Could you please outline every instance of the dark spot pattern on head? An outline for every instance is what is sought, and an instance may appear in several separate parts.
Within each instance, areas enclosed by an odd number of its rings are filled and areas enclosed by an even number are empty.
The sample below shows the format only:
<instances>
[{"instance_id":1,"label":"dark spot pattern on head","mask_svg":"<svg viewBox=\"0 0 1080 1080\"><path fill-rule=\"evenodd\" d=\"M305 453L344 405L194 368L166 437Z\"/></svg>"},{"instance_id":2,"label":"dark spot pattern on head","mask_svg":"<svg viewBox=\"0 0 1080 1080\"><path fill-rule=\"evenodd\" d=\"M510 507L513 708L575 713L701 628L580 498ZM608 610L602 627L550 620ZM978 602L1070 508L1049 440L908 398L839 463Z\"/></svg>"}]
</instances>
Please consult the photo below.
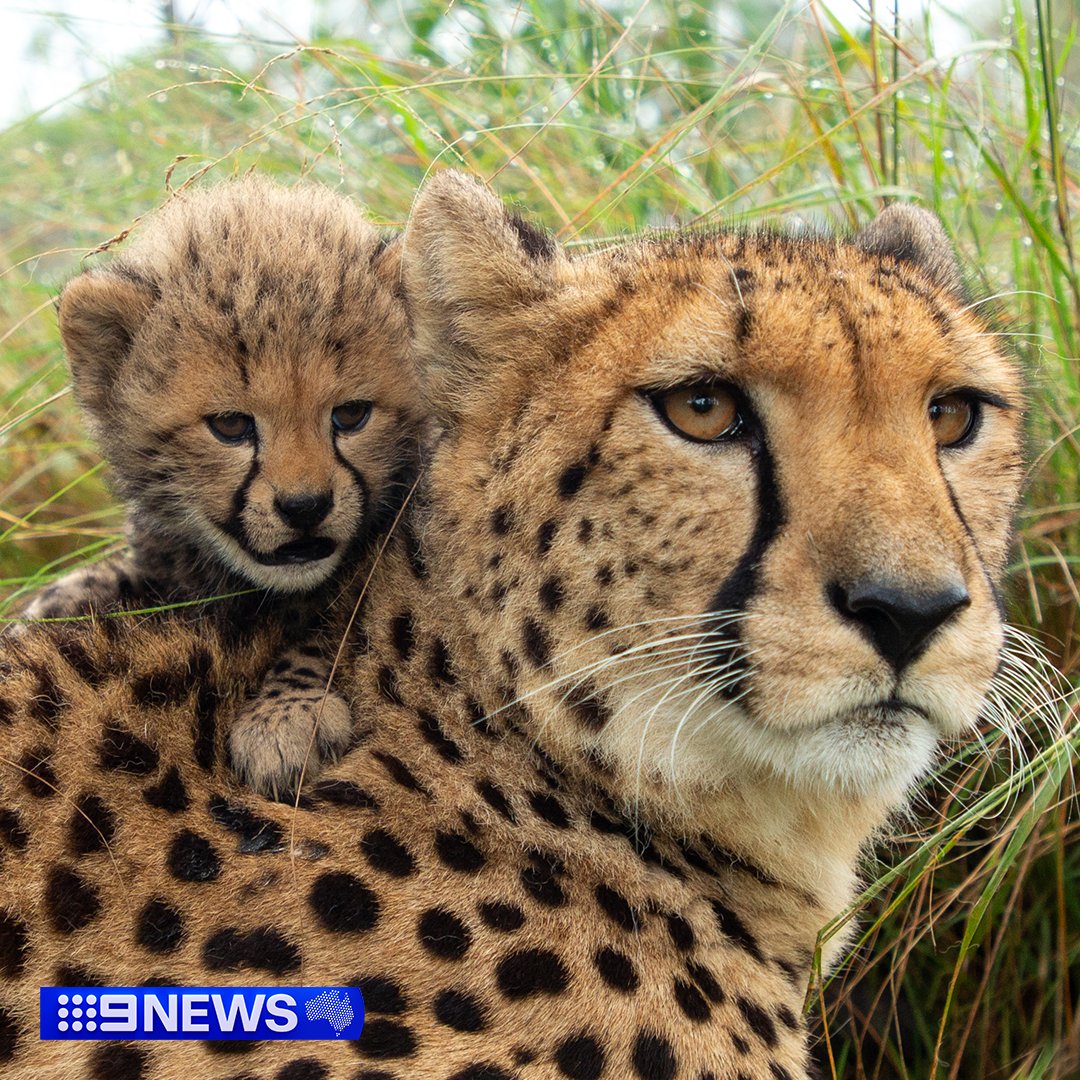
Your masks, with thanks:
<instances>
[{"instance_id":1,"label":"dark spot pattern on head","mask_svg":"<svg viewBox=\"0 0 1080 1080\"><path fill-rule=\"evenodd\" d=\"M642 1080L674 1080L678 1070L677 1060L673 1048L667 1039L655 1033L646 1030L639 1033L635 1040L632 1053L632 1063L636 1076Z\"/></svg>"},{"instance_id":2,"label":"dark spot pattern on head","mask_svg":"<svg viewBox=\"0 0 1080 1080\"><path fill-rule=\"evenodd\" d=\"M234 833L240 838L237 850L243 854L263 852L274 852L284 850L285 842L281 829L275 822L257 815L243 805L229 803L223 796L215 795L210 798L209 805L210 816L217 823Z\"/></svg>"}]
</instances>

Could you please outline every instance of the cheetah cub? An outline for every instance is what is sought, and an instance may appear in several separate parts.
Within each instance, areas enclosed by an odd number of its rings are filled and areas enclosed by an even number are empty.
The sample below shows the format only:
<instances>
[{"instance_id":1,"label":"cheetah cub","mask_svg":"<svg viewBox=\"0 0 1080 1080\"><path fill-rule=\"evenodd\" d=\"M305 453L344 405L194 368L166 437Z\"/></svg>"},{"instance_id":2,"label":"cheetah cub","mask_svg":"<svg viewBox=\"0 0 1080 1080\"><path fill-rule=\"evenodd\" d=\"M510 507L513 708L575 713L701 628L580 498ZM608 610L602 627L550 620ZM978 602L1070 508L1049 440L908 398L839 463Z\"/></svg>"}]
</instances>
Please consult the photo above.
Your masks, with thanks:
<instances>
[{"instance_id":1,"label":"cheetah cub","mask_svg":"<svg viewBox=\"0 0 1080 1080\"><path fill-rule=\"evenodd\" d=\"M287 650L234 721L228 737L232 766L244 783L279 800L348 747L352 730L350 709L329 687L331 663L318 644L318 632L340 580L391 519L406 490L420 421L409 358L406 317L398 285L398 244L385 241L348 200L316 187L285 188L251 177L175 198L147 222L130 248L109 266L84 273L65 286L59 304L59 322L77 399L111 469L115 489L127 507L129 551L64 576L38 596L23 613L33 620L248 593L242 598L194 606L200 618L283 620Z\"/></svg>"}]
</instances>

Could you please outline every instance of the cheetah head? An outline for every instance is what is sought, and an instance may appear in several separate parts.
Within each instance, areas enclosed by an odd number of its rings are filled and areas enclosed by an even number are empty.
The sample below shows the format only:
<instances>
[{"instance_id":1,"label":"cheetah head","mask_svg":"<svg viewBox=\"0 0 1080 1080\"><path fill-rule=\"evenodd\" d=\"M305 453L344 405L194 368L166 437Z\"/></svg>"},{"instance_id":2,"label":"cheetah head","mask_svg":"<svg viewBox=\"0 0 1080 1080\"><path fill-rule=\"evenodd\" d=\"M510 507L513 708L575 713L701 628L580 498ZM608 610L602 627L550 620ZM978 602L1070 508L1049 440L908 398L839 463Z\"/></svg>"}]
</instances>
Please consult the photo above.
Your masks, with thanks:
<instances>
[{"instance_id":1,"label":"cheetah head","mask_svg":"<svg viewBox=\"0 0 1080 1080\"><path fill-rule=\"evenodd\" d=\"M175 542L189 544L257 587L286 592L310 589L326 579L348 549L369 531L415 430L416 414L403 307L397 296L397 254L347 201L315 187L286 190L254 177L174 199L150 219L133 246L109 266L82 274L66 285L59 304L60 326L78 399L113 470L116 485L138 523Z\"/></svg>"},{"instance_id":2,"label":"cheetah head","mask_svg":"<svg viewBox=\"0 0 1080 1080\"><path fill-rule=\"evenodd\" d=\"M851 241L744 233L709 233L640 240L575 257L512 215L478 183L449 171L431 180L416 204L403 261L430 398L444 431L430 467L430 498L441 514L428 536L441 582L452 591L507 699L545 719L540 736L549 746L675 791L712 790L758 775L795 787L897 800L932 762L937 745L976 724L999 663L1004 633L996 582L1002 572L1021 475L1021 391L1018 373L963 292L941 225L926 212L896 205Z\"/></svg>"}]
</instances>

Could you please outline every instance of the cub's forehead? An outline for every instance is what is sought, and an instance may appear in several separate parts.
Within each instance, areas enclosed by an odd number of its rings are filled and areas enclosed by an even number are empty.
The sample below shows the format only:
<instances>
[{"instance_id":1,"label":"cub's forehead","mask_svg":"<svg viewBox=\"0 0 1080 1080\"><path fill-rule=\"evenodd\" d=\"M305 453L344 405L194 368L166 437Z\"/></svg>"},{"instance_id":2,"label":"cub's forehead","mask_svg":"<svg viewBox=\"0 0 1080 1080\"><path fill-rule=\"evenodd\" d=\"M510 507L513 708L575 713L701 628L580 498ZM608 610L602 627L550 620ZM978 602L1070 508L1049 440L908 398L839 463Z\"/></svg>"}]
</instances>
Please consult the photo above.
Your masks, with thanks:
<instances>
[{"instance_id":1,"label":"cub's forehead","mask_svg":"<svg viewBox=\"0 0 1080 1080\"><path fill-rule=\"evenodd\" d=\"M797 392L813 387L877 384L901 393L906 386L915 395L969 387L1010 399L1019 398L1019 371L977 305L931 280L915 263L869 254L842 240L761 235L707 234L642 244L603 256L619 306L608 321L615 335L597 335L597 345L620 351L638 380L660 384L711 375L751 386ZM627 337L637 337L636 347L628 348Z\"/></svg>"}]
</instances>

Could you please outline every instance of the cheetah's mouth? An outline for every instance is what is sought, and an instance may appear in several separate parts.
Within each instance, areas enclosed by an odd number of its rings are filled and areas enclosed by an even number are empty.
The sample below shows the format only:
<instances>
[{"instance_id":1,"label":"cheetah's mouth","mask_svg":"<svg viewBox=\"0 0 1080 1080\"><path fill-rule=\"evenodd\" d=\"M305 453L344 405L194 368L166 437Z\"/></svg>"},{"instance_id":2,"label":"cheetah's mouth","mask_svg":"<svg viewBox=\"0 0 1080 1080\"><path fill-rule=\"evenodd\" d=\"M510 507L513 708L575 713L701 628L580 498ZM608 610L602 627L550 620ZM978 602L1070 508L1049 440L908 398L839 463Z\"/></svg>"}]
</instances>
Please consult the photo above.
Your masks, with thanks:
<instances>
[{"instance_id":1,"label":"cheetah's mouth","mask_svg":"<svg viewBox=\"0 0 1080 1080\"><path fill-rule=\"evenodd\" d=\"M308 538L283 544L268 553L249 552L260 564L271 566L296 565L319 561L327 558L335 552L337 545L335 541L329 538Z\"/></svg>"}]
</instances>

